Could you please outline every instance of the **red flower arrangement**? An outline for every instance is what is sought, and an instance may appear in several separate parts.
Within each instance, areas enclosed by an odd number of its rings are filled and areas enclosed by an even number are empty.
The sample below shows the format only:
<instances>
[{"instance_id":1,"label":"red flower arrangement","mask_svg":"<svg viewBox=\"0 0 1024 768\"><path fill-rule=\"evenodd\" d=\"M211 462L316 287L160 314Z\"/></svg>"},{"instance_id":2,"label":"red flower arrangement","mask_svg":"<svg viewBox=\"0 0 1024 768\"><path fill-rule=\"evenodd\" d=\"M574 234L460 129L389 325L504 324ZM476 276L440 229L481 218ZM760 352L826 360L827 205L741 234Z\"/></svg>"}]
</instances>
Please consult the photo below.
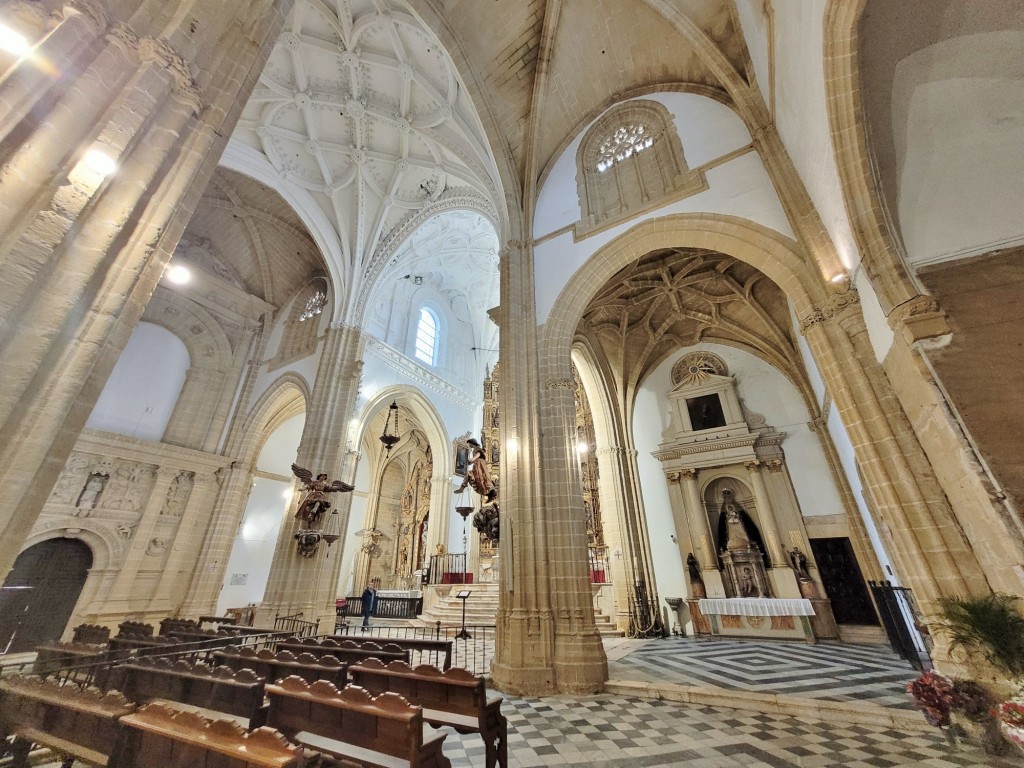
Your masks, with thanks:
<instances>
[{"instance_id":1,"label":"red flower arrangement","mask_svg":"<svg viewBox=\"0 0 1024 768\"><path fill-rule=\"evenodd\" d=\"M939 727L948 726L950 722L950 714L953 703L953 682L948 678L934 671L929 671L907 684L907 690L913 698L915 703L922 711L929 724Z\"/></svg>"}]
</instances>

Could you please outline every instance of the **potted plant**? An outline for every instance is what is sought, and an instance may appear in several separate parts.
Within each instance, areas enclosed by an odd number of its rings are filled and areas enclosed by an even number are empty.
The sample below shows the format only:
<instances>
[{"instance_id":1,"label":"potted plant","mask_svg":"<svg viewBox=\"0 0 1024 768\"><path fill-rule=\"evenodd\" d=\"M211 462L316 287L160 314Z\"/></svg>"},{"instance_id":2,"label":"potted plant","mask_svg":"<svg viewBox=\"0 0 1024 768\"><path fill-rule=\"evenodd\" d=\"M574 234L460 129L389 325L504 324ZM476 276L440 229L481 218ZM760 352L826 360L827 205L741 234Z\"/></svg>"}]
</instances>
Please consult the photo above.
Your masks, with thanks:
<instances>
[{"instance_id":1,"label":"potted plant","mask_svg":"<svg viewBox=\"0 0 1024 768\"><path fill-rule=\"evenodd\" d=\"M1018 598L1012 595L995 593L977 597L945 597L937 600L942 619L938 628L950 639L950 651L961 648L968 652L978 653L992 666L1013 681L1024 676L1024 617L1018 608Z\"/></svg>"}]
</instances>

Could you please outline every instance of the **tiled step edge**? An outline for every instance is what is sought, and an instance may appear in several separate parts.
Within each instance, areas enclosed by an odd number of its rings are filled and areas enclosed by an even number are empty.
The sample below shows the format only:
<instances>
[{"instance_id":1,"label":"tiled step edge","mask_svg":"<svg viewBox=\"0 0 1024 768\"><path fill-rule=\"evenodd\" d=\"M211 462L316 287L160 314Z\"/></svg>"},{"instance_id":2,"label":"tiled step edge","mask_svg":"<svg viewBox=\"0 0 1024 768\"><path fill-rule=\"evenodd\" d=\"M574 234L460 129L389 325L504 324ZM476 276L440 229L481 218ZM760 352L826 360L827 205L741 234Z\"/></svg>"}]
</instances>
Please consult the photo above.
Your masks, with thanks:
<instances>
[{"instance_id":1,"label":"tiled step edge","mask_svg":"<svg viewBox=\"0 0 1024 768\"><path fill-rule=\"evenodd\" d=\"M829 722L839 722L915 731L932 731L933 727L928 724L920 712L880 706L864 702L841 702L786 695L674 684L636 681L611 680L606 683L605 692L614 694L708 706L809 718Z\"/></svg>"}]
</instances>

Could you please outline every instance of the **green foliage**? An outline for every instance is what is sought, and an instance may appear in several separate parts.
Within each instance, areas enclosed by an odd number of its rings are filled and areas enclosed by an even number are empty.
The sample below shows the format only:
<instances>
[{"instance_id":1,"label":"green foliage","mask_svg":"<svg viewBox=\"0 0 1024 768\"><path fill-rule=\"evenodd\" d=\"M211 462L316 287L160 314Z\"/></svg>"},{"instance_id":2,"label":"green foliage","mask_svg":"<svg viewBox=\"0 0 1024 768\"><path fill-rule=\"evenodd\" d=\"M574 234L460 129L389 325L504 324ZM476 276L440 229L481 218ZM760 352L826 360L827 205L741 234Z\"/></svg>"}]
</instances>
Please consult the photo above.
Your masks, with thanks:
<instances>
[{"instance_id":1,"label":"green foliage","mask_svg":"<svg viewBox=\"0 0 1024 768\"><path fill-rule=\"evenodd\" d=\"M1024 618L1017 606L1017 598L1011 595L995 593L979 597L953 597L939 598L938 603L942 617L941 630L949 637L951 649L963 648L969 652L979 653L987 662L1011 678L1024 677Z\"/></svg>"}]
</instances>

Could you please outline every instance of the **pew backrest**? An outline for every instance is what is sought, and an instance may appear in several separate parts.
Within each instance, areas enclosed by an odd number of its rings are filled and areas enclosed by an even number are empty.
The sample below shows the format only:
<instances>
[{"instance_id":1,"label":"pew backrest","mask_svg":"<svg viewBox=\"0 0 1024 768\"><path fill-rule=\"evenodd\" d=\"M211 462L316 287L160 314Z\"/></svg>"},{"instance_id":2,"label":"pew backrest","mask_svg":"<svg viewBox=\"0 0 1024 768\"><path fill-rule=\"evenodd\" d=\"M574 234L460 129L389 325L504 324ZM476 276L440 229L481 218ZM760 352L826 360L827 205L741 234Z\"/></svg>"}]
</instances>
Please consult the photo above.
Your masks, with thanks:
<instances>
[{"instance_id":1,"label":"pew backrest","mask_svg":"<svg viewBox=\"0 0 1024 768\"><path fill-rule=\"evenodd\" d=\"M221 720L211 720L194 713L177 711L159 704L151 704L122 719L120 737L108 768L300 768L303 764L302 748L290 744L276 731L263 727L247 732L232 722Z\"/></svg>"},{"instance_id":2,"label":"pew backrest","mask_svg":"<svg viewBox=\"0 0 1024 768\"><path fill-rule=\"evenodd\" d=\"M440 664L434 664L444 671L451 668L453 648L453 641L429 638L421 638L391 637L368 640L363 640L343 635L332 635L325 638L337 642L345 641L354 642L361 647L368 643L392 645L403 650L415 651L426 654L431 654L439 657ZM406 659L406 663L412 663L412 659Z\"/></svg>"},{"instance_id":3,"label":"pew backrest","mask_svg":"<svg viewBox=\"0 0 1024 768\"><path fill-rule=\"evenodd\" d=\"M277 651L287 650L295 654L309 653L315 656L333 655L343 663L352 664L367 658L378 658L386 662L394 660L409 662L410 651L393 644L359 643L350 640L338 642L329 639L321 641L310 639L301 641L296 638L288 638L276 643Z\"/></svg>"},{"instance_id":4,"label":"pew backrest","mask_svg":"<svg viewBox=\"0 0 1024 768\"><path fill-rule=\"evenodd\" d=\"M250 669L269 683L294 675L301 677L309 683L325 679L341 689L347 684L346 665L333 656L327 655L318 657L306 652L297 655L285 650L274 653L268 649L256 650L248 648L218 651L213 654L215 662L235 670Z\"/></svg>"},{"instance_id":5,"label":"pew backrest","mask_svg":"<svg viewBox=\"0 0 1024 768\"><path fill-rule=\"evenodd\" d=\"M95 765L104 765L115 740L118 719L134 711L135 707L118 691L103 692L95 688L81 688L76 684L32 677L15 676L0 680L0 735L5 736L16 736L54 749Z\"/></svg>"},{"instance_id":6,"label":"pew backrest","mask_svg":"<svg viewBox=\"0 0 1024 768\"><path fill-rule=\"evenodd\" d=\"M156 657L155 659L139 659L114 667L110 674L109 683L123 692L129 699L140 703L158 700L166 700L240 718L251 726L261 725L264 714L264 682L251 670L235 671L223 666L214 667L204 664L191 664L184 660L172 661Z\"/></svg>"},{"instance_id":7,"label":"pew backrest","mask_svg":"<svg viewBox=\"0 0 1024 768\"><path fill-rule=\"evenodd\" d=\"M290 677L278 684L267 686L270 707L268 725L277 729L293 740L342 758L357 756L363 751L398 759L410 767L451 765L440 753L445 734L439 733L424 737L422 708L411 704L396 694L386 693L373 698L366 690L350 685L341 690L323 680L309 685L299 677ZM363 754L367 764L382 765L389 761Z\"/></svg>"}]
</instances>

